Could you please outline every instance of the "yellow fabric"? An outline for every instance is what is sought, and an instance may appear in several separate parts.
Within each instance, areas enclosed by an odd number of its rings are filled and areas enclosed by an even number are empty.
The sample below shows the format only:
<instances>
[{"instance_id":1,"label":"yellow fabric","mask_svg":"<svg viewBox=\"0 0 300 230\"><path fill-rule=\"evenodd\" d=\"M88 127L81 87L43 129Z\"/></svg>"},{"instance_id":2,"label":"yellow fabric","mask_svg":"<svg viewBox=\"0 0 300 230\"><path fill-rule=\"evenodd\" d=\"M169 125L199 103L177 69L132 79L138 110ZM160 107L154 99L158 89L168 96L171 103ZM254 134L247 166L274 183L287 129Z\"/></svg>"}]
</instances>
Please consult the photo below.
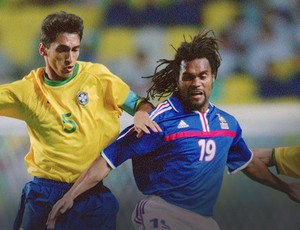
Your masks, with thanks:
<instances>
[{"instance_id":1,"label":"yellow fabric","mask_svg":"<svg viewBox=\"0 0 300 230\"><path fill-rule=\"evenodd\" d=\"M118 134L120 125L119 117L123 111L120 108L125 101L130 91L129 86L125 84L122 80L114 75L103 65L83 62L78 62L79 68L77 75L71 80L60 85L54 86L45 84L43 77L44 68L35 69L21 80L13 83L0 86L0 115L12 117L23 120L27 123L28 131L31 143L30 149L25 158L25 162L30 175L69 183L74 182L86 167L99 155L101 150L114 140ZM84 105L79 104L77 96L78 92L86 92L88 96L88 103Z\"/></svg>"},{"instance_id":2,"label":"yellow fabric","mask_svg":"<svg viewBox=\"0 0 300 230\"><path fill-rule=\"evenodd\" d=\"M275 148L274 155L276 163L276 166L279 173L285 175L297 178L300 178L300 145L297 146L283 147L281 147Z\"/></svg>"}]
</instances>

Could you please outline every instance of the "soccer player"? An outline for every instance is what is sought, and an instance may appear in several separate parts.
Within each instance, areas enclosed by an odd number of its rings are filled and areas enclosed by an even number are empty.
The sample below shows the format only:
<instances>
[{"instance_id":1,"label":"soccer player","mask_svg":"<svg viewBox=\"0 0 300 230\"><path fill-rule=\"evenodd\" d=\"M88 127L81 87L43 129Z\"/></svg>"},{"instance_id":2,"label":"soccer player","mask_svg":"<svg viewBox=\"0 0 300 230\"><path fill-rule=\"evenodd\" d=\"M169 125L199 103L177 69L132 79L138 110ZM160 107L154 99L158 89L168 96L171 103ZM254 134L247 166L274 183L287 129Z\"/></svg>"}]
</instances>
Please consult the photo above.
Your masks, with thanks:
<instances>
[{"instance_id":1,"label":"soccer player","mask_svg":"<svg viewBox=\"0 0 300 230\"><path fill-rule=\"evenodd\" d=\"M32 71L21 80L0 86L0 115L19 119L26 122L31 144L29 151L25 158L28 173L35 178L24 186L19 209L15 222L14 229L32 230L37 229L46 229L47 218L53 204L64 195L80 175L97 157L100 151L114 140L119 133L120 125L119 117L123 109L131 114L140 109L135 119L136 128L140 136L141 132L159 131L159 127L150 119L148 113L152 108L151 104L131 91L128 85L108 70L104 65L78 61L80 46L84 28L82 18L62 11L46 16L42 23L39 50L40 55L44 57L45 66ZM78 206L63 217L59 229L115 229L118 203L112 193L100 182L90 191L78 198Z\"/></svg>"},{"instance_id":2,"label":"soccer player","mask_svg":"<svg viewBox=\"0 0 300 230\"><path fill-rule=\"evenodd\" d=\"M156 71L152 79L152 85L148 92L149 97L161 97L172 94L170 98L157 105L150 113L150 117L161 127L163 131L144 135L138 140L133 126L126 128L112 144L105 148L103 152L79 178L71 189L54 206L49 216L47 224L48 228L54 228L57 218L68 210L77 206L76 197L103 179L110 171L124 162L128 159L132 159L134 177L139 190L147 196L137 204L132 216L133 222L136 229L170 229L175 230L205 229L216 230L220 228L213 218L213 210L221 188L225 166L231 174L242 171L252 179L285 193L293 200L300 202L300 184L287 184L276 177L260 159L254 156L242 138L242 131L237 120L231 115L212 104L209 100L221 61L218 50L218 41L209 31L194 36L190 42L185 40L177 50L174 60L162 60L160 65L166 64L165 68Z\"/></svg>"},{"instance_id":3,"label":"soccer player","mask_svg":"<svg viewBox=\"0 0 300 230\"><path fill-rule=\"evenodd\" d=\"M296 178L300 178L300 145L296 146L281 147L271 148L253 149L254 154L255 154L265 162L269 167L275 166L277 170L278 174L280 174Z\"/></svg>"}]
</instances>

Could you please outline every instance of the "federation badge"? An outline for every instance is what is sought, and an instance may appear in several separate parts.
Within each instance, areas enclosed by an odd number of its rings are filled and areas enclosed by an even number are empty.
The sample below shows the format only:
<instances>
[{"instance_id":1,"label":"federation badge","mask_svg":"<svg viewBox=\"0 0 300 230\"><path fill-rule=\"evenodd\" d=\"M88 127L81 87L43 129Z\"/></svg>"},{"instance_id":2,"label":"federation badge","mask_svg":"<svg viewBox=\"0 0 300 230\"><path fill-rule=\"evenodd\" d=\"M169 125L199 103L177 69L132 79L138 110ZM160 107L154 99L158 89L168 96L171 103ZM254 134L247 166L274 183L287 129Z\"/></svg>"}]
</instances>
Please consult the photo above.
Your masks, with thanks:
<instances>
[{"instance_id":1,"label":"federation badge","mask_svg":"<svg viewBox=\"0 0 300 230\"><path fill-rule=\"evenodd\" d=\"M219 122L220 120L220 125L222 129L229 129L228 123L227 122L224 117L223 117L219 114L218 113Z\"/></svg>"},{"instance_id":2,"label":"federation badge","mask_svg":"<svg viewBox=\"0 0 300 230\"><path fill-rule=\"evenodd\" d=\"M77 93L77 100L79 104L84 106L88 104L89 100L88 93L84 91L81 91Z\"/></svg>"}]
</instances>

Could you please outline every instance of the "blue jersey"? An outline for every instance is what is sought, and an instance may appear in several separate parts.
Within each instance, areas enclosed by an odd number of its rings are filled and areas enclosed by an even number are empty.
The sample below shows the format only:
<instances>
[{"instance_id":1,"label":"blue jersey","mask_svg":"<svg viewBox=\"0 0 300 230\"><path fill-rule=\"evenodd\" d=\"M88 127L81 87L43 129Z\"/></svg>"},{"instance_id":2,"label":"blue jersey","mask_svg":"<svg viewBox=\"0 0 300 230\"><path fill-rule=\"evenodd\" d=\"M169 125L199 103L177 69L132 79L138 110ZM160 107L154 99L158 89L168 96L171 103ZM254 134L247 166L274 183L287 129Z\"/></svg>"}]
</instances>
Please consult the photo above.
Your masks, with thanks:
<instances>
[{"instance_id":1,"label":"blue jersey","mask_svg":"<svg viewBox=\"0 0 300 230\"><path fill-rule=\"evenodd\" d=\"M146 195L156 195L173 204L187 209L205 216L212 216L214 207L221 187L225 167L227 166L229 173L233 173L242 169L252 160L252 153L245 143L242 137L242 131L236 119L227 113L210 104L206 113L202 113L197 111L187 112L179 101L177 97L174 95L167 100L159 104L150 114L151 118L157 122L163 131L149 135L144 135L138 139L132 125L124 130L114 142L103 151L102 155L113 169L128 159L132 159L134 177L139 190Z\"/></svg>"}]
</instances>

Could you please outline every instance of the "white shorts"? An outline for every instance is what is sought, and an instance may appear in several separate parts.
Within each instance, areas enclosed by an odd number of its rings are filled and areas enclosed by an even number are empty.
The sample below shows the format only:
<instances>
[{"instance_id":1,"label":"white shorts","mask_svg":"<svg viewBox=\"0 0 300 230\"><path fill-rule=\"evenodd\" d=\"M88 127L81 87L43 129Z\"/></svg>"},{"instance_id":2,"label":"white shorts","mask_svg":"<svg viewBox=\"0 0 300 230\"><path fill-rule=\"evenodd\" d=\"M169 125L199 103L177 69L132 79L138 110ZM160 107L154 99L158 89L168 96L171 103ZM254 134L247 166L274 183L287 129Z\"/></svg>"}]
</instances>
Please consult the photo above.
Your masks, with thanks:
<instances>
[{"instance_id":1,"label":"white shorts","mask_svg":"<svg viewBox=\"0 0 300 230\"><path fill-rule=\"evenodd\" d=\"M212 217L208 217L202 216L196 213L180 207L171 204L160 198L156 196L150 196L138 202L132 214L132 221L134 226L136 230L148 230L152 229L159 230L220 230L220 229L217 223Z\"/></svg>"}]
</instances>

